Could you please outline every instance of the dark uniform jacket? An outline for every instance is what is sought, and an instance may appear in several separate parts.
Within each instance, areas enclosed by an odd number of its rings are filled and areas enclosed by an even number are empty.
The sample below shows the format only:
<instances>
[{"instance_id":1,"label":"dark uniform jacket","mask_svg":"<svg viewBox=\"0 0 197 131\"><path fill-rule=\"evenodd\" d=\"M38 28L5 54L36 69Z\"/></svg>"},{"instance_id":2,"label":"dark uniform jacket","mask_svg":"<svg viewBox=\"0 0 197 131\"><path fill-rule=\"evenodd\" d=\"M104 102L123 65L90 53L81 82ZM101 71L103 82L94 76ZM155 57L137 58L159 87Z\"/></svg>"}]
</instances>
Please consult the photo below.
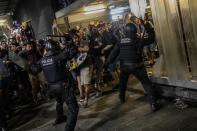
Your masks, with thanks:
<instances>
[{"instance_id":1,"label":"dark uniform jacket","mask_svg":"<svg viewBox=\"0 0 197 131\"><path fill-rule=\"evenodd\" d=\"M53 84L59 82L64 82L66 79L66 63L68 58L65 52L55 51L49 51L39 60L36 65L31 65L31 72L37 74L39 72L43 71L47 81L48 81L49 84Z\"/></svg>"},{"instance_id":2,"label":"dark uniform jacket","mask_svg":"<svg viewBox=\"0 0 197 131\"><path fill-rule=\"evenodd\" d=\"M121 64L138 64L143 62L142 51L143 53L143 48L146 44L147 45L146 39L132 38L122 38L119 43L116 44L111 53L109 57L108 56L107 64L109 64L113 62L117 57L118 55L119 57L119 61L120 59Z\"/></svg>"}]
</instances>

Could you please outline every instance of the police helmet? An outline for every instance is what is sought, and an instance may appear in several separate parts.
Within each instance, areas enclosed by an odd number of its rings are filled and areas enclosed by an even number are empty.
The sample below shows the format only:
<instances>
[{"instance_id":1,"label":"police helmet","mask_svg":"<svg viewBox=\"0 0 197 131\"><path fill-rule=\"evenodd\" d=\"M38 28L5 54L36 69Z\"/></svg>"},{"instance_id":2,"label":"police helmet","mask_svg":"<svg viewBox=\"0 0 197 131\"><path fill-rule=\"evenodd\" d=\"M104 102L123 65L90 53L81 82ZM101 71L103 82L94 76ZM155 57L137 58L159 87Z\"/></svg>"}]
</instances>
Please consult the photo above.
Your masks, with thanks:
<instances>
[{"instance_id":1,"label":"police helmet","mask_svg":"<svg viewBox=\"0 0 197 131\"><path fill-rule=\"evenodd\" d=\"M137 29L136 25L132 23L130 23L126 24L126 26L124 28L124 33L125 37L132 38L132 37L136 37L137 35Z\"/></svg>"},{"instance_id":2,"label":"police helmet","mask_svg":"<svg viewBox=\"0 0 197 131\"><path fill-rule=\"evenodd\" d=\"M46 41L45 45L45 49L48 51L54 51L59 49L58 45L57 44L54 40L50 39Z\"/></svg>"}]
</instances>

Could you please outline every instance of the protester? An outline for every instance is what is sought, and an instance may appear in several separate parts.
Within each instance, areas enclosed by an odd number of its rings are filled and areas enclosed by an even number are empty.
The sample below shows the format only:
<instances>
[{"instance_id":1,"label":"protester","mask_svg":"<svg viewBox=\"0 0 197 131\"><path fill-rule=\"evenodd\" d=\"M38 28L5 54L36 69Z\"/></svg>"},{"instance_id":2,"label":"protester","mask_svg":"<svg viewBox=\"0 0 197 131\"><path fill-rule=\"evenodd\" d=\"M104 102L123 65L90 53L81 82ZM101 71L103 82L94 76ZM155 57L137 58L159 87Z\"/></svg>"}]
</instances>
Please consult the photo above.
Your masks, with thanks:
<instances>
[{"instance_id":1,"label":"protester","mask_svg":"<svg viewBox=\"0 0 197 131\"><path fill-rule=\"evenodd\" d=\"M6 58L5 59L6 55L5 53L1 48L0 51L0 113L1 111L0 116L0 129L2 130L6 130L7 128L6 112L7 104L7 92L9 85L10 81L9 76L10 78L10 74L8 68L8 62Z\"/></svg>"},{"instance_id":2,"label":"protester","mask_svg":"<svg viewBox=\"0 0 197 131\"><path fill-rule=\"evenodd\" d=\"M72 53L72 60L69 60L64 68L72 73L73 78L72 82L73 90L76 85L79 91L79 104L83 107L89 107L89 98L92 91L96 94L101 92L101 87L113 79L118 82L120 78L120 62L119 57L107 66L105 66L106 60L113 49L121 40L124 36L124 26L129 23L133 23L137 28L138 36L142 38L143 37L152 37L152 44L154 41L154 29L152 25L149 20L145 17L145 21L134 16L132 16L127 18L123 24L119 21L111 23L107 23L103 21L93 22L86 27L78 26L76 28L70 29L67 33L62 36L57 37L55 42L57 46L56 51L61 54L63 51L64 57L68 56ZM23 104L27 104L39 103L39 94L42 94L44 89L44 97L46 97L48 84L45 77L43 72L40 74L35 74L29 70L21 67L16 61L10 62L9 59L9 52L13 52L17 56L28 63L28 65L32 65L39 62L41 58L46 57L46 53L47 53L45 45L46 41L45 39L36 40L34 36L33 30L31 26L28 22L23 22L21 26L17 22L13 23L12 36L8 41L2 40L0 43L0 52L1 56L0 61L0 98L1 112L5 112L5 101L7 93L7 88L12 87L9 94L17 98L15 102L19 105ZM0 118L0 128L7 128L5 113L1 113ZM154 60L154 55L149 55L149 59ZM70 69L72 68L70 63L74 64L75 61L75 69ZM107 76L107 80L105 80L105 76ZM13 84L7 84L11 82ZM151 49L152 53L154 51Z\"/></svg>"}]
</instances>

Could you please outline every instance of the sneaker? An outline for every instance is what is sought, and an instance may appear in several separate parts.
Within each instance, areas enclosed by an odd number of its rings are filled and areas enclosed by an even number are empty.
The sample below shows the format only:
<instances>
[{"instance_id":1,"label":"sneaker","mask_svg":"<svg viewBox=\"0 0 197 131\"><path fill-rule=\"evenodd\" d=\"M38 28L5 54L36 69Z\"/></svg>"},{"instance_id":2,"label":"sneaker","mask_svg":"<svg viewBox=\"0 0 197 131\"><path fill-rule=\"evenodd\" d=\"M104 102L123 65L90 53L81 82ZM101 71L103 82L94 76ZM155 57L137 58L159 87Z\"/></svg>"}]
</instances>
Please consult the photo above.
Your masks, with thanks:
<instances>
[{"instance_id":1,"label":"sneaker","mask_svg":"<svg viewBox=\"0 0 197 131\"><path fill-rule=\"evenodd\" d=\"M82 106L84 105L84 100L82 99L80 99L78 103L81 107Z\"/></svg>"},{"instance_id":2,"label":"sneaker","mask_svg":"<svg viewBox=\"0 0 197 131\"><path fill-rule=\"evenodd\" d=\"M102 92L96 91L95 95L92 97L91 98L91 99L95 99L101 97L102 96Z\"/></svg>"},{"instance_id":3,"label":"sneaker","mask_svg":"<svg viewBox=\"0 0 197 131\"><path fill-rule=\"evenodd\" d=\"M98 98L102 96L102 92L96 92L96 98Z\"/></svg>"}]
</instances>

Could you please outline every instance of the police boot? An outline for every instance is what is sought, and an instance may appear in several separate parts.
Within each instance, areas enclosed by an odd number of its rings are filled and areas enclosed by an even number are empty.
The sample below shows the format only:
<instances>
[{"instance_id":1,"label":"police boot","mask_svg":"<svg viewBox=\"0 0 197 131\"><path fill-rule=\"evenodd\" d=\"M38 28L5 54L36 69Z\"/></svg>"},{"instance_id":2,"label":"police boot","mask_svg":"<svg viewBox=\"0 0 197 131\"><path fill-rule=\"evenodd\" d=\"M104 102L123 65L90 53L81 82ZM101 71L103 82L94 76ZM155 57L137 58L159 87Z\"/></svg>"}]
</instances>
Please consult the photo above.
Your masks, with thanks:
<instances>
[{"instance_id":1,"label":"police boot","mask_svg":"<svg viewBox=\"0 0 197 131\"><path fill-rule=\"evenodd\" d=\"M124 104L125 102L125 95L119 95L119 100L120 104Z\"/></svg>"},{"instance_id":2,"label":"police boot","mask_svg":"<svg viewBox=\"0 0 197 131\"><path fill-rule=\"evenodd\" d=\"M64 116L60 118L56 118L55 122L53 124L54 126L60 124L64 122L66 122L67 118L68 117Z\"/></svg>"},{"instance_id":3,"label":"police boot","mask_svg":"<svg viewBox=\"0 0 197 131\"><path fill-rule=\"evenodd\" d=\"M158 111L161 107L162 106L158 103L152 103L151 106L151 110L154 112Z\"/></svg>"}]
</instances>

